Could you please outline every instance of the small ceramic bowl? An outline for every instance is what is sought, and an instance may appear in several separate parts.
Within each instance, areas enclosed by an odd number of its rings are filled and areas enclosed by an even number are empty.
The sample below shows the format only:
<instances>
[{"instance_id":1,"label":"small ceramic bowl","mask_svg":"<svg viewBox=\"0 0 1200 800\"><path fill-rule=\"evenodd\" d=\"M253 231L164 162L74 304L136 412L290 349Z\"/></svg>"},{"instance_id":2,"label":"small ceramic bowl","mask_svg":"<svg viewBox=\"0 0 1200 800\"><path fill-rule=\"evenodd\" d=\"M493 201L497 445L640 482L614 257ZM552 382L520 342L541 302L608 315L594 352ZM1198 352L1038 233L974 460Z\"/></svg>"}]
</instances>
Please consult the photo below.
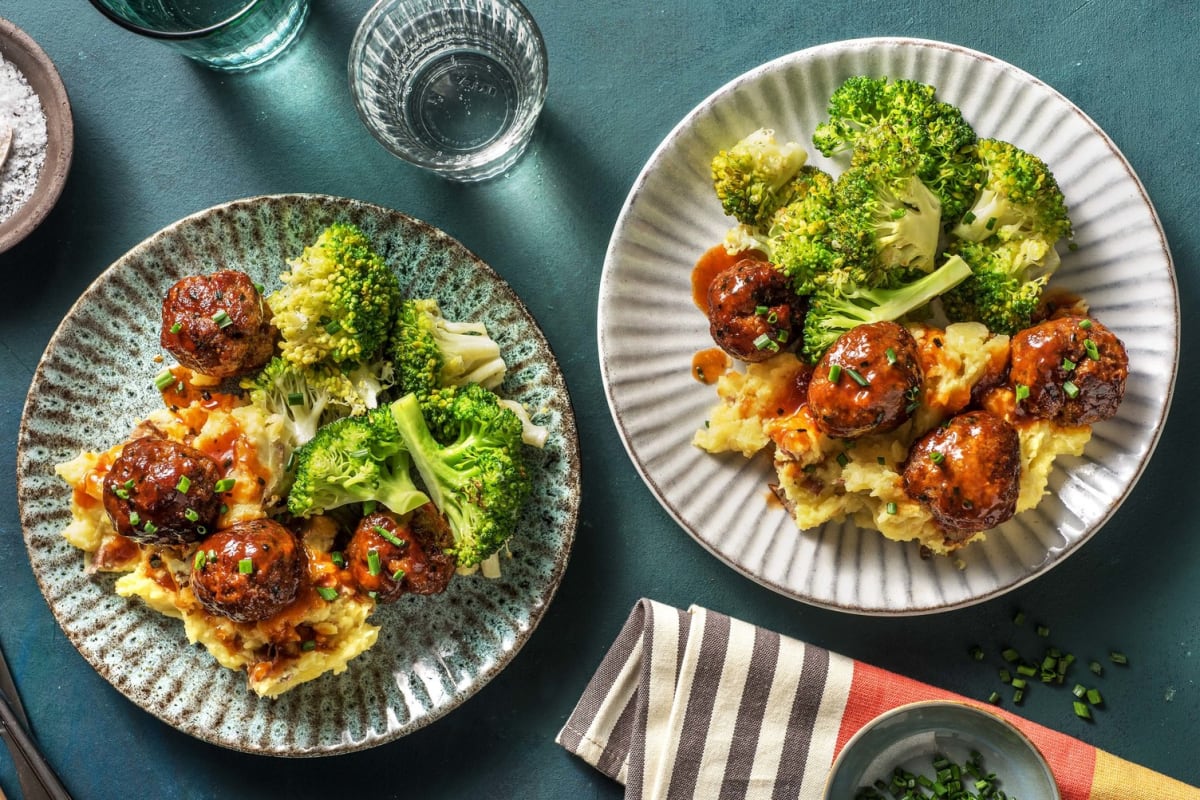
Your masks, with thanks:
<instances>
[{"instance_id":1,"label":"small ceramic bowl","mask_svg":"<svg viewBox=\"0 0 1200 800\"><path fill-rule=\"evenodd\" d=\"M877 780L890 781L897 766L913 774L934 777L933 757L940 754L960 765L965 765L973 752L980 754L982 769L996 776L1000 789L1010 797L1018 797L1022 800L1060 800L1061 796L1048 764L1033 743L1013 725L996 714L967 704L949 701L929 701L905 705L879 715L851 737L833 764L825 790L825 800L854 800L860 788L872 786Z\"/></svg>"},{"instance_id":2,"label":"small ceramic bowl","mask_svg":"<svg viewBox=\"0 0 1200 800\"><path fill-rule=\"evenodd\" d=\"M0 253L4 252L22 240L40 224L60 197L73 155L73 120L66 89L53 63L42 49L25 33L7 20L0 19L0 56L19 71L39 98L46 117L47 146L45 159L33 192L15 213L0 223Z\"/></svg>"}]
</instances>

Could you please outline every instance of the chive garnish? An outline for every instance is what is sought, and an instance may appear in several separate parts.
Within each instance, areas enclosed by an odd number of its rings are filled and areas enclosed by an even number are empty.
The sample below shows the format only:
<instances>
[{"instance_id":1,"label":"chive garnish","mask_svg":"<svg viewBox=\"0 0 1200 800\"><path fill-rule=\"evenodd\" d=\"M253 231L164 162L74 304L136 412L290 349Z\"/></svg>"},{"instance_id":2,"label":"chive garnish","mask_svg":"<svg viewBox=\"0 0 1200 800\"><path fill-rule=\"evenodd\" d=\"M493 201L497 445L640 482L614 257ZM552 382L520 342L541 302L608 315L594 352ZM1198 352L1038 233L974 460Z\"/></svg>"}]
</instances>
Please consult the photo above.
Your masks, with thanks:
<instances>
[{"instance_id":1,"label":"chive garnish","mask_svg":"<svg viewBox=\"0 0 1200 800\"><path fill-rule=\"evenodd\" d=\"M175 487L178 492L185 494L189 491L191 482L187 475L181 475Z\"/></svg>"},{"instance_id":2,"label":"chive garnish","mask_svg":"<svg viewBox=\"0 0 1200 800\"><path fill-rule=\"evenodd\" d=\"M897 357L894 348L888 347L885 352L886 359L889 365L895 365L897 361Z\"/></svg>"},{"instance_id":3,"label":"chive garnish","mask_svg":"<svg viewBox=\"0 0 1200 800\"><path fill-rule=\"evenodd\" d=\"M147 520L143 526L143 531L148 534L152 534L157 532L158 528L151 520Z\"/></svg>"},{"instance_id":4,"label":"chive garnish","mask_svg":"<svg viewBox=\"0 0 1200 800\"><path fill-rule=\"evenodd\" d=\"M1071 371L1075 369L1076 363L1067 358L1064 358L1061 366L1064 371Z\"/></svg>"},{"instance_id":5,"label":"chive garnish","mask_svg":"<svg viewBox=\"0 0 1200 800\"><path fill-rule=\"evenodd\" d=\"M830 382L837 383L840 378L842 370L841 366L836 364L832 364L829 369L828 378Z\"/></svg>"},{"instance_id":6,"label":"chive garnish","mask_svg":"<svg viewBox=\"0 0 1200 800\"><path fill-rule=\"evenodd\" d=\"M1093 339L1086 339L1084 342L1084 347L1087 354L1092 360L1099 360L1100 356L1098 347Z\"/></svg>"},{"instance_id":7,"label":"chive garnish","mask_svg":"<svg viewBox=\"0 0 1200 800\"><path fill-rule=\"evenodd\" d=\"M326 332L330 335L334 335L341 330L341 324L336 320L330 320L324 327Z\"/></svg>"},{"instance_id":8,"label":"chive garnish","mask_svg":"<svg viewBox=\"0 0 1200 800\"><path fill-rule=\"evenodd\" d=\"M198 550L195 555L193 563L193 570L202 570L206 564L207 560L206 553L202 550Z\"/></svg>"},{"instance_id":9,"label":"chive garnish","mask_svg":"<svg viewBox=\"0 0 1200 800\"><path fill-rule=\"evenodd\" d=\"M768 306L762 305L758 305L755 310L755 314L759 316L763 316L767 314L769 310Z\"/></svg>"},{"instance_id":10,"label":"chive garnish","mask_svg":"<svg viewBox=\"0 0 1200 800\"><path fill-rule=\"evenodd\" d=\"M244 558L238 561L238 570L240 574L249 575L253 573L253 562L251 558Z\"/></svg>"},{"instance_id":11,"label":"chive garnish","mask_svg":"<svg viewBox=\"0 0 1200 800\"><path fill-rule=\"evenodd\" d=\"M1115 664L1124 665L1128 663L1127 657L1122 653L1118 651L1110 652L1110 661Z\"/></svg>"},{"instance_id":12,"label":"chive garnish","mask_svg":"<svg viewBox=\"0 0 1200 800\"><path fill-rule=\"evenodd\" d=\"M315 640L305 640L301 645L302 651L312 651L316 649L316 644Z\"/></svg>"},{"instance_id":13,"label":"chive garnish","mask_svg":"<svg viewBox=\"0 0 1200 800\"><path fill-rule=\"evenodd\" d=\"M188 508L184 510L184 515L187 520L191 522L195 522L199 520L199 515L193 508Z\"/></svg>"},{"instance_id":14,"label":"chive garnish","mask_svg":"<svg viewBox=\"0 0 1200 800\"><path fill-rule=\"evenodd\" d=\"M381 563L379 555L377 551L373 549L368 551L367 558L368 571L370 575L375 576L380 574L381 568Z\"/></svg>"},{"instance_id":15,"label":"chive garnish","mask_svg":"<svg viewBox=\"0 0 1200 800\"><path fill-rule=\"evenodd\" d=\"M225 310L221 310L212 316L213 322L217 324L221 328L229 327L233 322Z\"/></svg>"},{"instance_id":16,"label":"chive garnish","mask_svg":"<svg viewBox=\"0 0 1200 800\"><path fill-rule=\"evenodd\" d=\"M1076 700L1073 704L1075 715L1082 719L1089 720L1091 719L1091 714L1086 703Z\"/></svg>"},{"instance_id":17,"label":"chive garnish","mask_svg":"<svg viewBox=\"0 0 1200 800\"><path fill-rule=\"evenodd\" d=\"M1078 324L1081 329L1087 330L1092 327L1092 323L1090 319L1085 319L1081 320Z\"/></svg>"},{"instance_id":18,"label":"chive garnish","mask_svg":"<svg viewBox=\"0 0 1200 800\"><path fill-rule=\"evenodd\" d=\"M113 490L113 492L116 496L122 499L129 499L130 495L129 491L121 486Z\"/></svg>"},{"instance_id":19,"label":"chive garnish","mask_svg":"<svg viewBox=\"0 0 1200 800\"><path fill-rule=\"evenodd\" d=\"M869 380L856 370L850 368L846 368L846 372L855 382L864 387L869 385Z\"/></svg>"},{"instance_id":20,"label":"chive garnish","mask_svg":"<svg viewBox=\"0 0 1200 800\"><path fill-rule=\"evenodd\" d=\"M180 322L176 322L170 326L170 333L174 334L178 334L182 329L182 325Z\"/></svg>"},{"instance_id":21,"label":"chive garnish","mask_svg":"<svg viewBox=\"0 0 1200 800\"><path fill-rule=\"evenodd\" d=\"M304 395L300 392L292 392L287 394L287 404L290 406L296 406L303 405L304 401Z\"/></svg>"},{"instance_id":22,"label":"chive garnish","mask_svg":"<svg viewBox=\"0 0 1200 800\"><path fill-rule=\"evenodd\" d=\"M129 515L129 522L132 527L137 527L141 522L140 514L136 511L131 511Z\"/></svg>"},{"instance_id":23,"label":"chive garnish","mask_svg":"<svg viewBox=\"0 0 1200 800\"><path fill-rule=\"evenodd\" d=\"M214 490L218 493L225 493L230 491L236 484L236 479L232 478L223 478L218 480L214 486Z\"/></svg>"},{"instance_id":24,"label":"chive garnish","mask_svg":"<svg viewBox=\"0 0 1200 800\"><path fill-rule=\"evenodd\" d=\"M849 458L845 452L839 452L837 456L836 455L836 460L840 467L845 467L849 462Z\"/></svg>"},{"instance_id":25,"label":"chive garnish","mask_svg":"<svg viewBox=\"0 0 1200 800\"><path fill-rule=\"evenodd\" d=\"M392 576L392 580L397 583L405 577L406 573L405 569L397 569Z\"/></svg>"},{"instance_id":26,"label":"chive garnish","mask_svg":"<svg viewBox=\"0 0 1200 800\"><path fill-rule=\"evenodd\" d=\"M335 588L327 587L316 587L316 591L321 597L327 601L332 601L337 598L338 594L337 590Z\"/></svg>"},{"instance_id":27,"label":"chive garnish","mask_svg":"<svg viewBox=\"0 0 1200 800\"><path fill-rule=\"evenodd\" d=\"M406 541L398 537L393 533L384 527L376 525L378 526L374 526L374 530L379 536L397 547L403 547L406 545Z\"/></svg>"},{"instance_id":28,"label":"chive garnish","mask_svg":"<svg viewBox=\"0 0 1200 800\"><path fill-rule=\"evenodd\" d=\"M154 382L156 387L160 392L164 391L174 382L175 378L169 370L165 370L156 375Z\"/></svg>"},{"instance_id":29,"label":"chive garnish","mask_svg":"<svg viewBox=\"0 0 1200 800\"><path fill-rule=\"evenodd\" d=\"M893 501L889 501L886 506L886 511L889 515L893 515L897 514L898 510L897 503Z\"/></svg>"},{"instance_id":30,"label":"chive garnish","mask_svg":"<svg viewBox=\"0 0 1200 800\"><path fill-rule=\"evenodd\" d=\"M937 451L932 451L929 455L930 460L935 464L941 464L944 460L944 456L941 452Z\"/></svg>"},{"instance_id":31,"label":"chive garnish","mask_svg":"<svg viewBox=\"0 0 1200 800\"><path fill-rule=\"evenodd\" d=\"M1015 398L1018 403L1028 398L1030 394L1030 387L1023 384L1017 384L1015 387Z\"/></svg>"},{"instance_id":32,"label":"chive garnish","mask_svg":"<svg viewBox=\"0 0 1200 800\"><path fill-rule=\"evenodd\" d=\"M1073 382L1068 380L1063 382L1063 389L1068 398L1074 399L1079 395L1080 391L1077 385Z\"/></svg>"}]
</instances>

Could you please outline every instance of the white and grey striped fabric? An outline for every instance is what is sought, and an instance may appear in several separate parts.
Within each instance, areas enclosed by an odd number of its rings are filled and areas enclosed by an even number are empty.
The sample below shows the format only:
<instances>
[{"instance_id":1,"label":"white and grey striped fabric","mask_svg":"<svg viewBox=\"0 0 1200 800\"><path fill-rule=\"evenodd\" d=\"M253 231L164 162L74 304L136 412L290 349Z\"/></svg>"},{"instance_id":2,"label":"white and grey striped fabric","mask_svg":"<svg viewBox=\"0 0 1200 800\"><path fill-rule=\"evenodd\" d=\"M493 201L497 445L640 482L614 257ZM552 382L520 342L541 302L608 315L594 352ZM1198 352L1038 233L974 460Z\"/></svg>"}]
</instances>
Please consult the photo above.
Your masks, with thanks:
<instances>
[{"instance_id":1,"label":"white and grey striped fabric","mask_svg":"<svg viewBox=\"0 0 1200 800\"><path fill-rule=\"evenodd\" d=\"M853 660L694 605L688 612L645 599L638 603L557 738L560 745L626 786L626 798L645 800L821 798L854 672Z\"/></svg>"}]
</instances>

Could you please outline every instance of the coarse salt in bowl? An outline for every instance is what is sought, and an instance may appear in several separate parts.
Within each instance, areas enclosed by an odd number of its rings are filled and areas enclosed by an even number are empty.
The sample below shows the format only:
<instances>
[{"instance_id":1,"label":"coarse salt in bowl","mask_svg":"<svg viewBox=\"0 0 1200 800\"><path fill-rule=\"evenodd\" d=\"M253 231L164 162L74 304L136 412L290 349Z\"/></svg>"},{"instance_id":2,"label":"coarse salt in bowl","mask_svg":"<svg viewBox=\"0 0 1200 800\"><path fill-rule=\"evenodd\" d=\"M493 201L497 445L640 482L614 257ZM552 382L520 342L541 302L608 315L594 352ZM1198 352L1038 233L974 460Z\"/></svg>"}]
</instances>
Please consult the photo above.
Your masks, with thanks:
<instances>
[{"instance_id":1,"label":"coarse salt in bowl","mask_svg":"<svg viewBox=\"0 0 1200 800\"><path fill-rule=\"evenodd\" d=\"M73 121L66 89L52 61L28 35L7 20L0 19L0 254L22 240L40 224L61 195L73 154Z\"/></svg>"}]
</instances>

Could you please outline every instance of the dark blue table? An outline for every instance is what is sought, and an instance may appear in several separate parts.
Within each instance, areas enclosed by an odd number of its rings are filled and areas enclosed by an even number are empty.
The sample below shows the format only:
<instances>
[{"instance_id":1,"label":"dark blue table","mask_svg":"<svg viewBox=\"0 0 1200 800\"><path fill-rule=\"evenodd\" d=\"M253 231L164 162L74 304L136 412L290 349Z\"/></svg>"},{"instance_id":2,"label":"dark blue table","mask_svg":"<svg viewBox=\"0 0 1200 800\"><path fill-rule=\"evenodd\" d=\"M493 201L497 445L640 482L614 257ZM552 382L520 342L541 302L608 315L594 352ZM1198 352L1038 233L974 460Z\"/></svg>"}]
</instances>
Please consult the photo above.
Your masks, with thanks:
<instances>
[{"instance_id":1,"label":"dark blue table","mask_svg":"<svg viewBox=\"0 0 1200 800\"><path fill-rule=\"evenodd\" d=\"M37 587L22 542L14 485L0 493L0 635L41 745L79 798L392 797L620 797L621 789L557 747L553 738L634 602L643 595L683 607L698 603L970 696L985 697L998 685L995 673L968 660L967 646L1009 637L1013 609L1024 608L1053 627L1056 644L1082 652L1121 648L1132 663L1103 684L1108 707L1092 725L1076 719L1063 692L1034 692L1016 712L1189 783L1200 784L1200 527L1194 507L1200 428L1189 417L1197 386L1197 337L1187 311L1197 303L1200 236L1195 220L1200 71L1197 6L1181 0L996 2L712 2L612 0L601 4L528 0L545 33L552 83L532 153L507 177L476 187L450 186L391 158L358 123L346 86L345 54L368 0L315 0L310 26L296 49L266 70L234 77L212 73L106 22L83 0L1 0L0 13L28 32L55 59L72 98L77 139L74 164L63 199L35 235L0 258L0 471L13 476L18 423L32 372L58 321L97 274L135 243L176 219L224 200L266 193L315 192L354 197L402 210L448 231L494 266L525 300L557 351L572 393L581 435L584 497L576 547L557 597L534 636L505 671L462 707L419 733L369 751L328 759L273 759L225 751L176 732L128 701L93 671L61 633ZM614 430L601 385L596 348L595 301L607 239L627 191L655 145L693 105L734 76L770 58L817 43L869 35L902 35L945 40L994 54L1038 76L1070 98L1110 134L1137 171L1154 201L1175 258L1185 322L1175 406L1156 454L1135 491L1108 525L1072 558L1034 582L995 601L941 615L909 618L855 618L779 597L717 562L670 520L635 473ZM0 785L11 798L19 793L11 763L0 755Z\"/></svg>"}]
</instances>

